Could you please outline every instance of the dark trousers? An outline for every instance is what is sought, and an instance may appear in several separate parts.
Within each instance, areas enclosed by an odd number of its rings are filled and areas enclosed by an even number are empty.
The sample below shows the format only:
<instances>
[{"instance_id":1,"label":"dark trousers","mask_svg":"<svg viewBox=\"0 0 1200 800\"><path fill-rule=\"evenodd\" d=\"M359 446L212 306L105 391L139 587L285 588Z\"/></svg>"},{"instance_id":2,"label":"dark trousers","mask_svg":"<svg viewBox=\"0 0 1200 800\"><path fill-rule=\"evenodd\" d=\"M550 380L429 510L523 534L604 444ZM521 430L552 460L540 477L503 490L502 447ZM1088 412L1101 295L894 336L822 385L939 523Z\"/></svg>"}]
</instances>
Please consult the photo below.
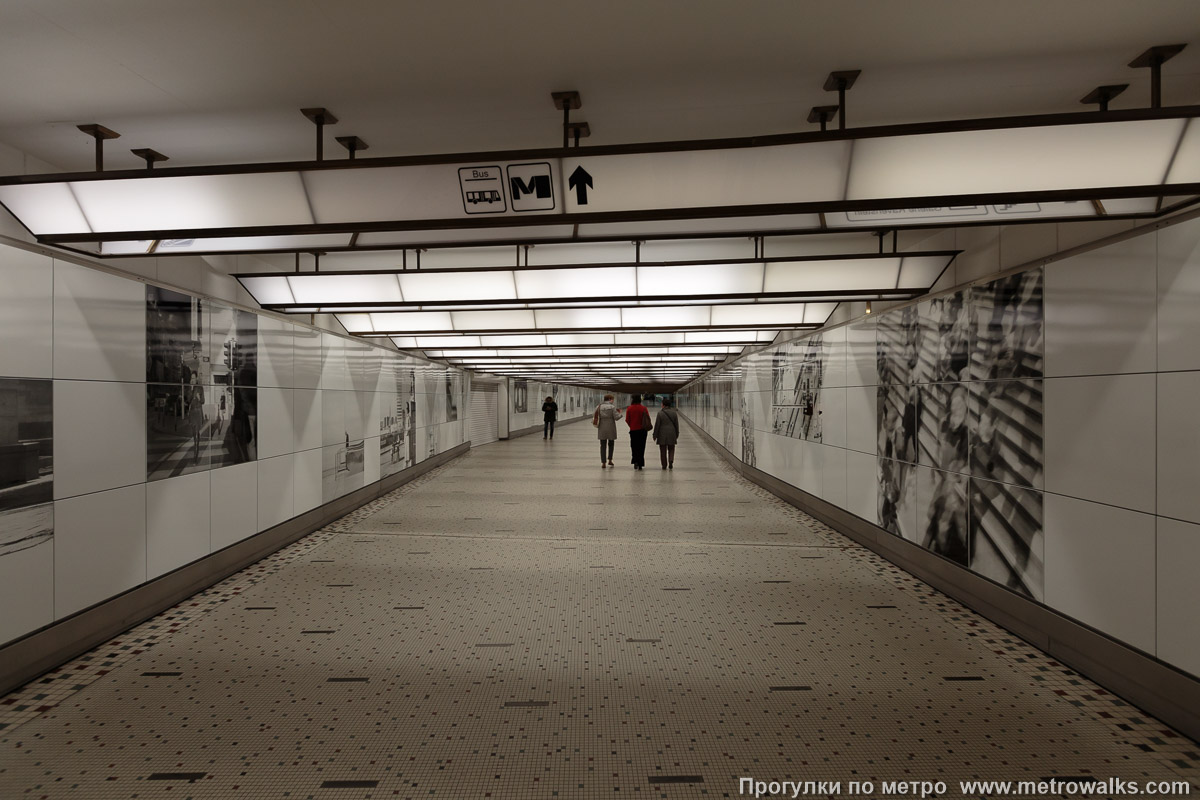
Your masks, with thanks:
<instances>
[{"instance_id":1,"label":"dark trousers","mask_svg":"<svg viewBox=\"0 0 1200 800\"><path fill-rule=\"evenodd\" d=\"M555 420L546 420L544 423L544 438L548 436L552 438L554 432Z\"/></svg>"},{"instance_id":2,"label":"dark trousers","mask_svg":"<svg viewBox=\"0 0 1200 800\"><path fill-rule=\"evenodd\" d=\"M644 467L645 461L645 450L648 432L645 430L630 430L630 438L632 457L632 464L639 467Z\"/></svg>"},{"instance_id":3,"label":"dark trousers","mask_svg":"<svg viewBox=\"0 0 1200 800\"><path fill-rule=\"evenodd\" d=\"M600 455L602 462L612 462L615 444L615 440L612 439L606 440L601 439L599 443L600 445ZM607 459L606 456L606 448L607 450Z\"/></svg>"},{"instance_id":4,"label":"dark trousers","mask_svg":"<svg viewBox=\"0 0 1200 800\"><path fill-rule=\"evenodd\" d=\"M660 444L659 447L660 450L661 466L666 467L673 463L675 452L675 445L666 445Z\"/></svg>"}]
</instances>

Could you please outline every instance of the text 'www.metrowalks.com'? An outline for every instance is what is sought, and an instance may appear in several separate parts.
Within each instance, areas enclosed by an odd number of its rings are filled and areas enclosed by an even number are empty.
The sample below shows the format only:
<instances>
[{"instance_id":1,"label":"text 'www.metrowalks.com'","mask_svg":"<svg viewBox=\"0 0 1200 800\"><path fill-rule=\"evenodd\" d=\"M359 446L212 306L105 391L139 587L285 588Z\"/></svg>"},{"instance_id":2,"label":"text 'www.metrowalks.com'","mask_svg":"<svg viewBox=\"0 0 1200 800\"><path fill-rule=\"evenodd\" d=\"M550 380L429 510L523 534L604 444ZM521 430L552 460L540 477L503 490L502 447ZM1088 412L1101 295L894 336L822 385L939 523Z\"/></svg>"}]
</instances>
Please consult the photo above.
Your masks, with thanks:
<instances>
[{"instance_id":1,"label":"text 'www.metrowalks.com'","mask_svg":"<svg viewBox=\"0 0 1200 800\"><path fill-rule=\"evenodd\" d=\"M1192 786L1188 781L1129 781L1116 778L1098 779L1080 778L1050 778L1034 781L960 781L956 783L958 796L972 798L1029 797L1080 797L1189 796ZM756 798L777 797L834 796L844 794L852 796L935 798L950 796L951 786L943 781L854 781L845 782L829 781L762 781L752 778L738 778L739 794Z\"/></svg>"}]
</instances>

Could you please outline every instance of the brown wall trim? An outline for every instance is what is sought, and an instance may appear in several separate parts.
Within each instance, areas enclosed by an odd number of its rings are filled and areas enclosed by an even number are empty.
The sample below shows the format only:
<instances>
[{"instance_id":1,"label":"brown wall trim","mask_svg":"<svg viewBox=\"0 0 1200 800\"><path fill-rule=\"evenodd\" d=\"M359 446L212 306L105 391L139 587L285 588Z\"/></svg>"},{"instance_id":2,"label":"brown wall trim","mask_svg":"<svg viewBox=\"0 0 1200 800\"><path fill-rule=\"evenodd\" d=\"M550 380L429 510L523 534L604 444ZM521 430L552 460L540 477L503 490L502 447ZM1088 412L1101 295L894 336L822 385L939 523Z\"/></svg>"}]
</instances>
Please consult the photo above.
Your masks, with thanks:
<instances>
[{"instance_id":1,"label":"brown wall trim","mask_svg":"<svg viewBox=\"0 0 1200 800\"><path fill-rule=\"evenodd\" d=\"M0 648L0 695L9 692L133 627L366 504L467 452L471 444L465 443L393 475L323 505L48 626Z\"/></svg>"},{"instance_id":2,"label":"brown wall trim","mask_svg":"<svg viewBox=\"0 0 1200 800\"><path fill-rule=\"evenodd\" d=\"M1200 740L1200 681L1176 668L1032 600L1027 599L1003 587L847 511L741 461L685 416L696 437L746 478L966 606L1193 739Z\"/></svg>"}]
</instances>

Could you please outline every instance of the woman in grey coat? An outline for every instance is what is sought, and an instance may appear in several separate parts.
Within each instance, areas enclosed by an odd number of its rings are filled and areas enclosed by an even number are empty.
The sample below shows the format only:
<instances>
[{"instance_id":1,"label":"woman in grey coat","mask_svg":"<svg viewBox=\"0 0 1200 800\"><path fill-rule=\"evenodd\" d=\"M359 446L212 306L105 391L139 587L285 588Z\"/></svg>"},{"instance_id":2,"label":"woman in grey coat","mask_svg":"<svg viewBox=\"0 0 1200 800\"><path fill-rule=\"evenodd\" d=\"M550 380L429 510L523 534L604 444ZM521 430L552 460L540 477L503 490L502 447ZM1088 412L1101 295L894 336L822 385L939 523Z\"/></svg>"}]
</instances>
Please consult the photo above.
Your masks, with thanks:
<instances>
[{"instance_id":1,"label":"woman in grey coat","mask_svg":"<svg viewBox=\"0 0 1200 800\"><path fill-rule=\"evenodd\" d=\"M675 450L679 432L679 422L677 412L672 406L671 401L664 397L661 403L661 408L657 415L653 430L653 437L659 446L662 470L673 469Z\"/></svg>"},{"instance_id":2,"label":"woman in grey coat","mask_svg":"<svg viewBox=\"0 0 1200 800\"><path fill-rule=\"evenodd\" d=\"M598 437L600 444L601 466L614 467L612 460L617 432L616 421L622 417L620 409L615 406L613 394L605 394L603 401L593 414L593 423L597 428Z\"/></svg>"}]
</instances>

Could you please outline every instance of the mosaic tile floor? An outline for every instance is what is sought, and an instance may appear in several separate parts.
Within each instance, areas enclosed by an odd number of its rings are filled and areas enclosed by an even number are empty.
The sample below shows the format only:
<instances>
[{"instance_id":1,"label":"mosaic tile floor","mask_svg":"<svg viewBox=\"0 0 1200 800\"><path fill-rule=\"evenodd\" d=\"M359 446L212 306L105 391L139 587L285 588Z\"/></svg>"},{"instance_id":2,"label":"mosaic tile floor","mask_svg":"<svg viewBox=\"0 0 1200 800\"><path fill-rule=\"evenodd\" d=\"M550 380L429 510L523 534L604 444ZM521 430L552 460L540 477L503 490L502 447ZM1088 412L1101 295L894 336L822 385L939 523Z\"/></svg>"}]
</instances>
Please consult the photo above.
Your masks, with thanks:
<instances>
[{"instance_id":1,"label":"mosaic tile floor","mask_svg":"<svg viewBox=\"0 0 1200 800\"><path fill-rule=\"evenodd\" d=\"M1041 780L1055 775L1175 781L1200 775L1197 745L742 478L686 435L674 471L599 468L591 425L564 425L552 442L533 436L482 447L338 521L0 701L0 798L349 798L738 797L740 777L768 781L840 781L844 798L851 780L943 780L959 798L958 779Z\"/></svg>"}]
</instances>

